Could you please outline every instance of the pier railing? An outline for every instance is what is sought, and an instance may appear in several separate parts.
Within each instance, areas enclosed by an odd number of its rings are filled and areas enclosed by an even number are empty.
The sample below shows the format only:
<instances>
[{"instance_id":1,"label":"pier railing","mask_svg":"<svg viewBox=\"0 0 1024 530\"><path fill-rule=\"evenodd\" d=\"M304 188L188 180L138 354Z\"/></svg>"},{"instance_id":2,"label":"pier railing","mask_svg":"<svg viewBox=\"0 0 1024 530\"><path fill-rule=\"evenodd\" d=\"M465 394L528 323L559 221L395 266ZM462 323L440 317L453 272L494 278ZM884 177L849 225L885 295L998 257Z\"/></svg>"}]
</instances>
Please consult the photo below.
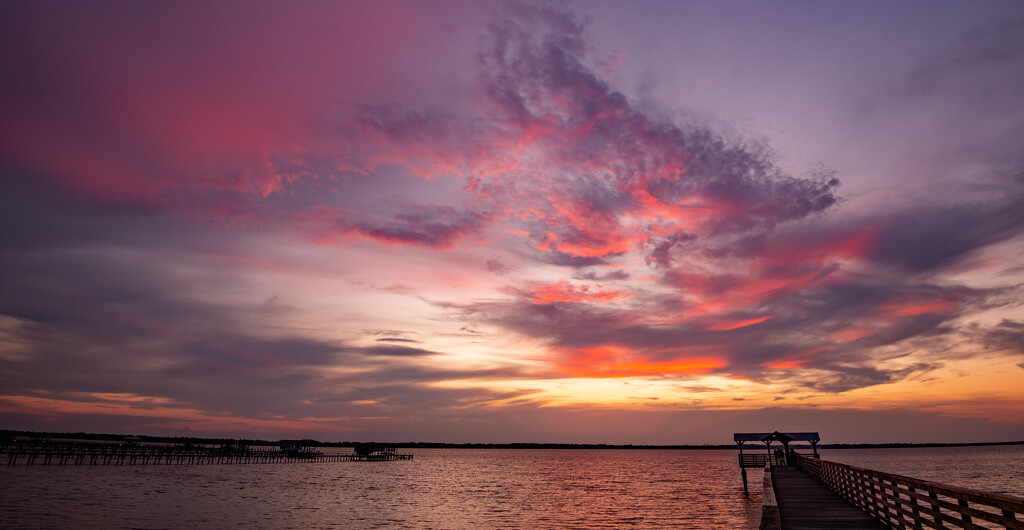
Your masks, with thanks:
<instances>
[{"instance_id":1,"label":"pier railing","mask_svg":"<svg viewBox=\"0 0 1024 530\"><path fill-rule=\"evenodd\" d=\"M781 515L774 489L771 471L771 464L766 464L764 469L762 495L763 499L762 506L762 513L759 530L781 530Z\"/></svg>"},{"instance_id":2,"label":"pier railing","mask_svg":"<svg viewBox=\"0 0 1024 530\"><path fill-rule=\"evenodd\" d=\"M888 526L895 528L963 528L968 530L999 528L1024 530L1024 499L1006 495L995 494L921 480L798 455L794 463L802 470Z\"/></svg>"},{"instance_id":3,"label":"pier railing","mask_svg":"<svg viewBox=\"0 0 1024 530\"><path fill-rule=\"evenodd\" d=\"M739 454L739 463L741 468L748 468L753 467L760 468L764 468L768 462L768 454L751 453L747 454Z\"/></svg>"}]
</instances>

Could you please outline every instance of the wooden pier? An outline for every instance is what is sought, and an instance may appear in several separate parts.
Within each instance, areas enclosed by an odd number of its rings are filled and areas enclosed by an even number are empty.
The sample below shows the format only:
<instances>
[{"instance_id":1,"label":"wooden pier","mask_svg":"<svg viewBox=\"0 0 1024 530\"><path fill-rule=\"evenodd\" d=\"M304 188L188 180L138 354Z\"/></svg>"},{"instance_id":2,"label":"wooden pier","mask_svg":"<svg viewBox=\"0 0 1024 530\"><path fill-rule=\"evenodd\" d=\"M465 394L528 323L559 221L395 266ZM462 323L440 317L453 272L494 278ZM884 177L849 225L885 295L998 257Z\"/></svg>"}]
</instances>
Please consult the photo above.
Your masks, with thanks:
<instances>
[{"instance_id":1,"label":"wooden pier","mask_svg":"<svg viewBox=\"0 0 1024 530\"><path fill-rule=\"evenodd\" d=\"M795 530L832 528L853 529L907 528L960 528L969 530L1000 529L1024 530L1024 498L973 490L822 460L816 455L801 455L790 450L788 442L803 436L817 441L817 433L738 433L734 436L741 449L740 464L745 490L747 486L746 469L762 464L764 470L761 530ZM756 441L766 442L766 452L760 455L742 453L743 442ZM771 451L772 441L783 441L786 450Z\"/></svg>"},{"instance_id":2,"label":"wooden pier","mask_svg":"<svg viewBox=\"0 0 1024 530\"><path fill-rule=\"evenodd\" d=\"M835 528L863 530L880 530L887 527L799 469L788 466L775 466L770 468L766 474L771 477L773 492L777 502L780 522L779 528L790 530L815 530L825 528Z\"/></svg>"},{"instance_id":3,"label":"wooden pier","mask_svg":"<svg viewBox=\"0 0 1024 530\"><path fill-rule=\"evenodd\" d=\"M962 528L971 530L997 528L1024 530L1024 498L997 494L953 486L797 455L793 462L798 470L841 496L847 501L890 528Z\"/></svg>"},{"instance_id":4,"label":"wooden pier","mask_svg":"<svg viewBox=\"0 0 1024 530\"><path fill-rule=\"evenodd\" d=\"M371 451L355 452L348 454L328 454L312 451L288 451L239 447L214 447L102 443L38 441L31 440L11 443L0 446L0 461L5 458L8 465L174 465L190 464L195 465L284 463L315 463L360 461L367 462L411 460L414 455L398 453L393 447L381 447Z\"/></svg>"},{"instance_id":5,"label":"wooden pier","mask_svg":"<svg viewBox=\"0 0 1024 530\"><path fill-rule=\"evenodd\" d=\"M849 529L919 528L1008 529L1024 530L1024 499L945 485L817 459L803 455L796 455L793 466L767 464L765 468L761 530L812 530L826 528Z\"/></svg>"}]
</instances>

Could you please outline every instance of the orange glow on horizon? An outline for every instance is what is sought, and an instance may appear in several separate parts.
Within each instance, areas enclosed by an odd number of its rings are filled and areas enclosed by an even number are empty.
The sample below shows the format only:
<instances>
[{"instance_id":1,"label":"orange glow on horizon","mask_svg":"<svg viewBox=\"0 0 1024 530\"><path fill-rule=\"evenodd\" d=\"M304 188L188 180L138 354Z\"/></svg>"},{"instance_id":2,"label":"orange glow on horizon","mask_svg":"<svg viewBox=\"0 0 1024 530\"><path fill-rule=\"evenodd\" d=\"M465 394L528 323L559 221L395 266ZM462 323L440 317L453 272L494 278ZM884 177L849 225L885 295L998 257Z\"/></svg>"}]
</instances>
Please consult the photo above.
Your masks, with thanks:
<instances>
[{"instance_id":1,"label":"orange glow on horizon","mask_svg":"<svg viewBox=\"0 0 1024 530\"><path fill-rule=\"evenodd\" d=\"M624 348L616 346L597 346L572 351L569 361L561 363L558 368L571 377L595 378L614 378L638 376L669 375L673 374L700 375L707 374L714 370L727 366L727 361L723 358L708 356L692 357L667 361L651 361Z\"/></svg>"}]
</instances>

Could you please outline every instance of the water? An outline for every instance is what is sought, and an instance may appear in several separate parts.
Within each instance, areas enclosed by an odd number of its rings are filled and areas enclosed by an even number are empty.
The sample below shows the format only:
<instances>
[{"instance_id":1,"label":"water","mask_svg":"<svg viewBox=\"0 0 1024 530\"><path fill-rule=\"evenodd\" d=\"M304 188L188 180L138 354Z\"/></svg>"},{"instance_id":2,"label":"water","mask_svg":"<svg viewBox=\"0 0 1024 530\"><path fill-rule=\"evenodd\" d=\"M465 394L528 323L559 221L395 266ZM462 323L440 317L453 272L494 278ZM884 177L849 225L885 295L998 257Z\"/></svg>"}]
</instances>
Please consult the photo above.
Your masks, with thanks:
<instances>
[{"instance_id":1,"label":"water","mask_svg":"<svg viewBox=\"0 0 1024 530\"><path fill-rule=\"evenodd\" d=\"M20 466L3 468L0 495L0 527L65 528L235 528L525 528L605 528L609 527L756 528L760 515L759 477L753 481L752 496L744 497L734 451L520 450L419 449L412 461L309 464L260 464L221 466Z\"/></svg>"},{"instance_id":2,"label":"water","mask_svg":"<svg viewBox=\"0 0 1024 530\"><path fill-rule=\"evenodd\" d=\"M1024 445L998 446L880 449L852 449L823 451L821 455L823 459L945 484L1020 497L1024 497Z\"/></svg>"},{"instance_id":3,"label":"water","mask_svg":"<svg viewBox=\"0 0 1024 530\"><path fill-rule=\"evenodd\" d=\"M218 466L5 466L0 473L0 528L435 528L756 528L760 518L760 472L750 469L751 496L744 496L735 451L605 450L520 450L418 449L414 461L307 464L261 464ZM822 458L938 481L1020 495L1024 489L1021 466L1024 446L1004 447L825 451Z\"/></svg>"}]
</instances>

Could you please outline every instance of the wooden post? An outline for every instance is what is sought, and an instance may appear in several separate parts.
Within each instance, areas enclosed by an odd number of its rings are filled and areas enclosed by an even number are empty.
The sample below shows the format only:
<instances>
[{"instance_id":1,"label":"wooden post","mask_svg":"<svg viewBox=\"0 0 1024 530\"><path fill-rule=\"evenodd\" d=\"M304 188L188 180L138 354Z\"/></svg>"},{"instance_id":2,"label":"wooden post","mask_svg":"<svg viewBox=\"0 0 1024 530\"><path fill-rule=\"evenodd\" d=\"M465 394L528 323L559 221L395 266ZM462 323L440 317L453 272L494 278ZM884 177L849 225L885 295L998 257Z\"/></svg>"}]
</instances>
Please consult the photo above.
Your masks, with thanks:
<instances>
[{"instance_id":1,"label":"wooden post","mask_svg":"<svg viewBox=\"0 0 1024 530\"><path fill-rule=\"evenodd\" d=\"M738 442L740 456L739 461L740 466L744 492L747 495L749 495L748 486L748 481L746 469L743 463L742 454L743 456L743 440Z\"/></svg>"},{"instance_id":2,"label":"wooden post","mask_svg":"<svg viewBox=\"0 0 1024 530\"><path fill-rule=\"evenodd\" d=\"M895 480L890 480L894 499L895 509L895 515L897 523L897 527L903 527L904 518L902 512L902 499L901 499L899 487ZM887 508L887 514L889 511L887 506ZM883 486L885 483L883 480Z\"/></svg>"},{"instance_id":3,"label":"wooden post","mask_svg":"<svg viewBox=\"0 0 1024 530\"><path fill-rule=\"evenodd\" d=\"M937 502L933 502L931 505L933 510L936 512L934 516L934 520L937 528L943 528L943 517L941 514L941 509ZM928 495L933 499L937 499L937 494L934 492L932 492Z\"/></svg>"},{"instance_id":4,"label":"wooden post","mask_svg":"<svg viewBox=\"0 0 1024 530\"><path fill-rule=\"evenodd\" d=\"M964 523L972 523L972 518L968 513L961 512L961 518ZM967 509L968 505L968 501L962 499L958 500L958 505Z\"/></svg>"},{"instance_id":5,"label":"wooden post","mask_svg":"<svg viewBox=\"0 0 1024 530\"><path fill-rule=\"evenodd\" d=\"M872 477L864 477L868 483L868 488L866 492L870 497L869 501L870 503L870 511L877 519L882 517L881 508L878 503L879 497L876 484Z\"/></svg>"}]
</instances>

